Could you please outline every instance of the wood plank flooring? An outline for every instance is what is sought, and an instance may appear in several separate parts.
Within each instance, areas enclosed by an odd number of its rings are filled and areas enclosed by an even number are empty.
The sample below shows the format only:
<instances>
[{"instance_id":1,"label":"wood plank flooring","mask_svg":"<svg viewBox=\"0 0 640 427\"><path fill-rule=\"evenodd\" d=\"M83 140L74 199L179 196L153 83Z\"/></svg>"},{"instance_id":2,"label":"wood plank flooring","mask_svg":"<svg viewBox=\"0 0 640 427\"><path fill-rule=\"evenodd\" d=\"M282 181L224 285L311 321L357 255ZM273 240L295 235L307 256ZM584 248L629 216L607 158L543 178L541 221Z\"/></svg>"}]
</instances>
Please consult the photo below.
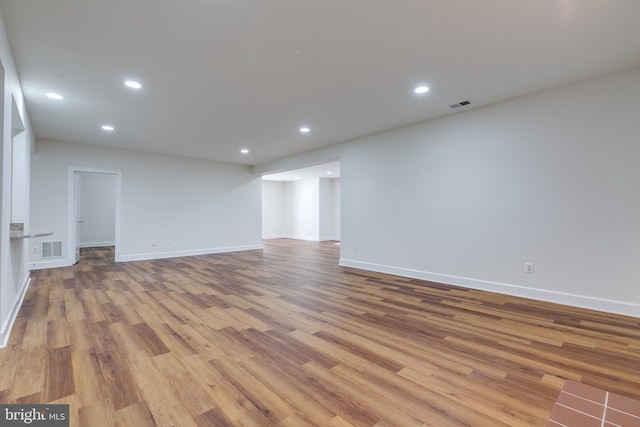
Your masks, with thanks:
<instances>
[{"instance_id":1,"label":"wood plank flooring","mask_svg":"<svg viewBox=\"0 0 640 427\"><path fill-rule=\"evenodd\" d=\"M439 426L544 426L565 380L574 380L634 399L640 399L640 319L624 317L340 267L338 263L339 247L335 242L265 241L265 250L117 264L108 249L85 250L78 266L32 272L32 283L16 322L8 347L0 351L0 403L70 403L71 426L296 426Z\"/></svg>"}]
</instances>

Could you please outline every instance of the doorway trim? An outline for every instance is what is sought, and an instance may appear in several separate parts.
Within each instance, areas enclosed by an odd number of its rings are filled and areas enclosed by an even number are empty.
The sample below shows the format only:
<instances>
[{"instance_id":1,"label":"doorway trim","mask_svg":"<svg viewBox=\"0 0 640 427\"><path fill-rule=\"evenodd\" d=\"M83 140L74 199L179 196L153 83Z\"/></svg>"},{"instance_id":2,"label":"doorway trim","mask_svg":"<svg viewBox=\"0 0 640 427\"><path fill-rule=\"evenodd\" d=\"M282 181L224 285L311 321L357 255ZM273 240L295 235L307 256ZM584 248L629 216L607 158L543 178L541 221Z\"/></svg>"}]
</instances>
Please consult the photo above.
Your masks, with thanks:
<instances>
[{"instance_id":1,"label":"doorway trim","mask_svg":"<svg viewBox=\"0 0 640 427\"><path fill-rule=\"evenodd\" d=\"M121 222L121 192L122 172L117 170L111 170L72 166L68 167L68 195L67 218L67 249L66 260L69 267L75 263L75 256L76 244L75 240L76 226L76 212L74 205L76 198L76 191L78 191L75 184L75 174L80 172L91 173L106 174L115 176L115 191L116 195L115 206L115 262L120 262Z\"/></svg>"}]
</instances>

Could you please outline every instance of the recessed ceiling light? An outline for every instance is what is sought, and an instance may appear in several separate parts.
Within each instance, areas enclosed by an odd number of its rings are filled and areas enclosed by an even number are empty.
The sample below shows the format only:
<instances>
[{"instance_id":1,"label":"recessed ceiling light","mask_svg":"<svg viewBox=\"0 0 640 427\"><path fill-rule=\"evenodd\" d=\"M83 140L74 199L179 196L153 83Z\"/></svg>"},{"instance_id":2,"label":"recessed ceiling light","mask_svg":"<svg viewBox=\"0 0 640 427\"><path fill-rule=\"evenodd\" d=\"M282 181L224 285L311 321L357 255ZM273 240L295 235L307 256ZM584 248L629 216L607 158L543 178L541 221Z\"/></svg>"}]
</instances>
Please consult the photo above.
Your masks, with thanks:
<instances>
[{"instance_id":1,"label":"recessed ceiling light","mask_svg":"<svg viewBox=\"0 0 640 427\"><path fill-rule=\"evenodd\" d=\"M63 96L59 94L51 92L47 93L46 92L46 96L52 99L58 100L62 100L63 98Z\"/></svg>"},{"instance_id":2,"label":"recessed ceiling light","mask_svg":"<svg viewBox=\"0 0 640 427\"><path fill-rule=\"evenodd\" d=\"M419 94L423 94L429 91L429 87L427 86L419 86L414 89L414 93Z\"/></svg>"},{"instance_id":3,"label":"recessed ceiling light","mask_svg":"<svg viewBox=\"0 0 640 427\"><path fill-rule=\"evenodd\" d=\"M305 126L303 127L302 127L298 130L302 133L308 133L310 132L310 128Z\"/></svg>"},{"instance_id":4,"label":"recessed ceiling light","mask_svg":"<svg viewBox=\"0 0 640 427\"><path fill-rule=\"evenodd\" d=\"M109 125L105 125L101 126L101 128L106 131L110 131L109 132L114 130L114 127Z\"/></svg>"},{"instance_id":5,"label":"recessed ceiling light","mask_svg":"<svg viewBox=\"0 0 640 427\"><path fill-rule=\"evenodd\" d=\"M243 149L242 149L239 151L243 154L248 154L249 152L249 150L245 148Z\"/></svg>"},{"instance_id":6,"label":"recessed ceiling light","mask_svg":"<svg viewBox=\"0 0 640 427\"><path fill-rule=\"evenodd\" d=\"M328 170L327 175L332 175L332 173L333 172L329 171Z\"/></svg>"},{"instance_id":7,"label":"recessed ceiling light","mask_svg":"<svg viewBox=\"0 0 640 427\"><path fill-rule=\"evenodd\" d=\"M126 82L125 80L125 85L131 88L138 89L140 89L142 86L139 82L131 80L127 80Z\"/></svg>"}]
</instances>

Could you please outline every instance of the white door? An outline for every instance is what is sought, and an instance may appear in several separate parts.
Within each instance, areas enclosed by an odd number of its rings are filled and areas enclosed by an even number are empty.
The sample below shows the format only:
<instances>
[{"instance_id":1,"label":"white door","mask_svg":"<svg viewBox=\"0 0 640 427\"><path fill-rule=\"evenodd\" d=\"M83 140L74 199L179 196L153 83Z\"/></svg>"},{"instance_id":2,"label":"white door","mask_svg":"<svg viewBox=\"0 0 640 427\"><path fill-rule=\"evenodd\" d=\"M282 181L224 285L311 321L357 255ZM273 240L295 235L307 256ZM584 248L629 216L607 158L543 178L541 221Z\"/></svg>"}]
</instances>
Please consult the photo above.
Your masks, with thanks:
<instances>
[{"instance_id":1,"label":"white door","mask_svg":"<svg viewBox=\"0 0 640 427\"><path fill-rule=\"evenodd\" d=\"M74 203L73 210L74 208L75 230L75 256L74 263L78 263L80 259L80 233L81 229L80 206L81 182L81 175L77 170L74 174Z\"/></svg>"}]
</instances>

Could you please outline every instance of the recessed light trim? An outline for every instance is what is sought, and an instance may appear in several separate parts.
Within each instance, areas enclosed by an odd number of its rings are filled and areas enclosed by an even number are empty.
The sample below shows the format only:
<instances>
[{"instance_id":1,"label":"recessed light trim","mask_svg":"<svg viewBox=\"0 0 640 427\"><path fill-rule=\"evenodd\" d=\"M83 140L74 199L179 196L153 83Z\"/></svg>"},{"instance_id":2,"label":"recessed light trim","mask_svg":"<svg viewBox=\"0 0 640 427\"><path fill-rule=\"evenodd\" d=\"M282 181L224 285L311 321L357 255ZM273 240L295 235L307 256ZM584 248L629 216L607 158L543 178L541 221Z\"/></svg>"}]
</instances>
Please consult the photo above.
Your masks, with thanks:
<instances>
[{"instance_id":1,"label":"recessed light trim","mask_svg":"<svg viewBox=\"0 0 640 427\"><path fill-rule=\"evenodd\" d=\"M127 87L135 89L139 89L143 86L138 82L133 80L128 80L123 83L127 86Z\"/></svg>"},{"instance_id":2,"label":"recessed light trim","mask_svg":"<svg viewBox=\"0 0 640 427\"><path fill-rule=\"evenodd\" d=\"M420 85L422 86L418 86L414 89L414 93L417 94L423 94L428 92L429 91L429 87L424 85Z\"/></svg>"},{"instance_id":3,"label":"recessed light trim","mask_svg":"<svg viewBox=\"0 0 640 427\"><path fill-rule=\"evenodd\" d=\"M102 124L101 129L105 131L110 132L114 130L114 127L110 125L103 125Z\"/></svg>"},{"instance_id":4,"label":"recessed light trim","mask_svg":"<svg viewBox=\"0 0 640 427\"><path fill-rule=\"evenodd\" d=\"M244 148L239 151L243 154L249 154L250 151L248 150L250 149Z\"/></svg>"},{"instance_id":5,"label":"recessed light trim","mask_svg":"<svg viewBox=\"0 0 640 427\"><path fill-rule=\"evenodd\" d=\"M64 98L63 96L57 93L52 92L48 92L47 94L46 92L46 96L52 99L57 100L63 100Z\"/></svg>"},{"instance_id":6,"label":"recessed light trim","mask_svg":"<svg viewBox=\"0 0 640 427\"><path fill-rule=\"evenodd\" d=\"M301 127L300 127L299 131L302 133L309 133L311 129L309 127L305 126Z\"/></svg>"}]
</instances>

